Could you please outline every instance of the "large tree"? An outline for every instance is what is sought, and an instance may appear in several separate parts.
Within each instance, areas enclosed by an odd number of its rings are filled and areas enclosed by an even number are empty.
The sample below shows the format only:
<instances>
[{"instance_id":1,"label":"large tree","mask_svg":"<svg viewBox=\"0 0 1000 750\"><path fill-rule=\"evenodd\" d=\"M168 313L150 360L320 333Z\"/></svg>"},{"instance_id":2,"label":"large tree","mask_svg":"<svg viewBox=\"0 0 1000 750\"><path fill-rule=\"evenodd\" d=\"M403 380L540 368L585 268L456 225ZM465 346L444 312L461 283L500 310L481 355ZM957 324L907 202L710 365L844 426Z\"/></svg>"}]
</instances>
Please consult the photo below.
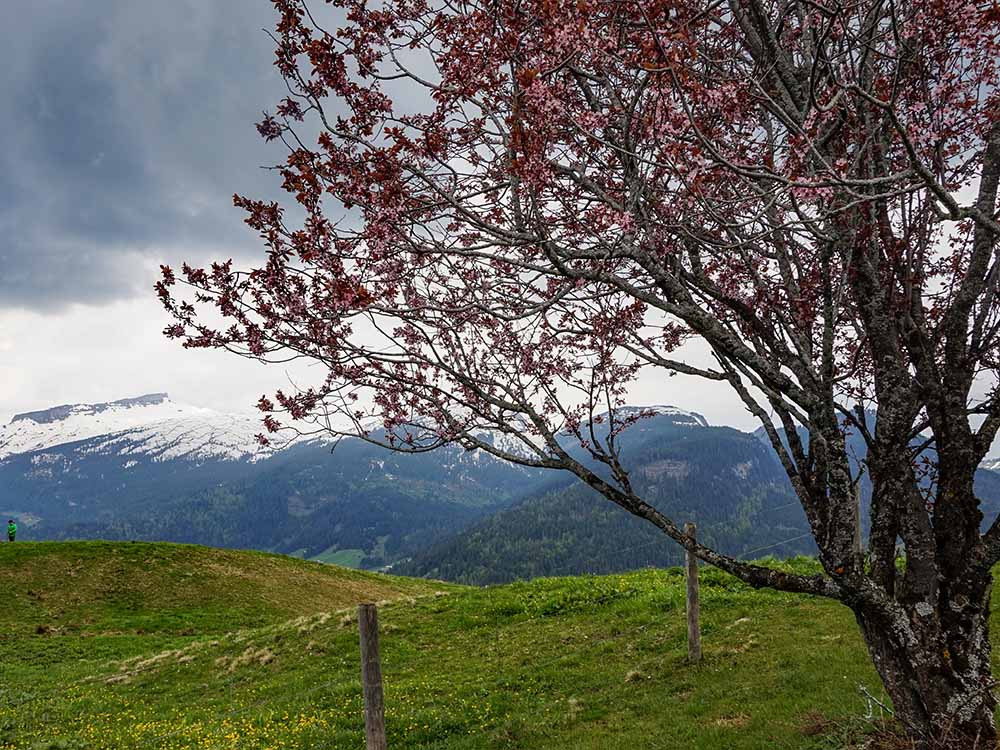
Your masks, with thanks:
<instances>
[{"instance_id":1,"label":"large tree","mask_svg":"<svg viewBox=\"0 0 1000 750\"><path fill-rule=\"evenodd\" d=\"M996 741L988 627L991 569L1000 557L1000 524L985 529L973 478L1000 425L997 189L1000 178L1000 12L994 0L478 0L336 0L319 13L298 0L275 0L277 64L290 93L257 127L263 137L287 144L288 160L277 167L296 207L236 197L268 249L265 263L243 272L227 261L205 268L164 269L158 294L177 321L166 332L192 347L217 347L269 362L298 356L323 365L323 378L259 402L271 431L282 417L416 452L452 442L531 466L568 470L616 504L653 524L699 557L752 585L833 598L852 609L900 721L919 742L993 746ZM694 542L632 488L615 439L637 417L615 411L643 371L685 374L731 387L762 424L809 519L825 575L790 575L733 559ZM872 491L867 556L855 551L856 481L844 432L863 436ZM692 338L706 343L712 357L691 360ZM192 291L177 297L178 279Z\"/></svg>"}]
</instances>

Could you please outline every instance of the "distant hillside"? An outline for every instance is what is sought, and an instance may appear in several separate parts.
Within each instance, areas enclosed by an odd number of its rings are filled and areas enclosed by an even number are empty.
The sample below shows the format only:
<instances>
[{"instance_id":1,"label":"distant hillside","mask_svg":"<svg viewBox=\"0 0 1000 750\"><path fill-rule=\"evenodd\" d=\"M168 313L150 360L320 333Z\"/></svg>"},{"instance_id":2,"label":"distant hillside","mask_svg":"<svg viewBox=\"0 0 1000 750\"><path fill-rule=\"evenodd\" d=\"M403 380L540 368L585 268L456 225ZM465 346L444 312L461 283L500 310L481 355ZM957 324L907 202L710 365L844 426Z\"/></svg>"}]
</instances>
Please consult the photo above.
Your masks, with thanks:
<instances>
[{"instance_id":1,"label":"distant hillside","mask_svg":"<svg viewBox=\"0 0 1000 750\"><path fill-rule=\"evenodd\" d=\"M494 459L476 460L474 455L457 448L445 448L429 454L408 455L386 451L356 440L342 442L333 452L325 445L302 444L246 468L245 475L205 486L205 479L221 474L209 467L190 475L203 481L198 487L178 486L169 478L150 490L159 496L125 495L118 505L91 518L38 525L38 530L49 537L164 540L220 546L257 548L314 558L354 549L363 567L376 568L411 554L510 503L537 483L541 475Z\"/></svg>"},{"instance_id":2,"label":"distant hillside","mask_svg":"<svg viewBox=\"0 0 1000 750\"><path fill-rule=\"evenodd\" d=\"M320 440L295 442L278 450L261 449L253 435L262 428L256 417L226 414L178 403L161 393L98 404L75 404L19 414L0 430L0 517L18 518L22 540L64 539L157 540L269 551L369 569L394 569L467 581L494 582L545 574L621 570L649 564L672 564L679 560L677 547L645 525L568 481L564 473L533 470L454 446L416 455L393 453L357 439L345 439L335 448ZM802 514L770 446L739 430L711 426L699 414L664 405L640 408L655 415L632 424L619 438L626 464L634 468L633 481L650 501L682 520L696 520L703 538L734 554L792 554L813 551ZM982 470L978 483L988 520L1000 507L1000 474ZM566 449L587 462L586 453L567 436ZM622 407L620 414L634 413L639 407Z\"/></svg>"},{"instance_id":3,"label":"distant hillside","mask_svg":"<svg viewBox=\"0 0 1000 750\"><path fill-rule=\"evenodd\" d=\"M815 552L806 519L772 450L749 435L729 428L709 427L682 429L662 417L637 424L624 440L622 455L638 493L678 522L694 521L702 540L729 554L758 556L769 554L784 556ZM496 583L539 576L622 571L651 565L660 566L680 564L683 556L681 548L647 522L630 515L572 477L552 485L450 539L438 543L394 567L394 571L468 583Z\"/></svg>"},{"instance_id":4,"label":"distant hillside","mask_svg":"<svg viewBox=\"0 0 1000 750\"><path fill-rule=\"evenodd\" d=\"M639 421L621 436L622 458L638 494L679 523L695 521L700 539L721 552L739 557L812 555L816 550L806 519L784 471L766 438L725 427L690 426L664 415ZM623 571L649 566L678 565L683 559L683 550L649 523L626 512L575 479L554 475L549 484L513 505L393 566L394 572L475 584L500 583L540 576ZM991 523L1000 509L1000 473L980 469L975 486L983 505L984 525ZM864 534L868 528L867 515L871 486L867 476L862 480ZM853 454L863 458L866 446L858 435L849 437Z\"/></svg>"},{"instance_id":5,"label":"distant hillside","mask_svg":"<svg viewBox=\"0 0 1000 750\"><path fill-rule=\"evenodd\" d=\"M142 539L254 548L378 567L413 553L504 506L532 489L538 473L455 447L420 455L399 455L357 440L342 440L335 451L325 441L299 441L280 450L262 450L253 437L262 428L258 418L226 414L174 402L164 393L99 404L74 404L21 414L0 429L0 514L18 518L25 539L102 538L120 540Z\"/></svg>"}]
</instances>

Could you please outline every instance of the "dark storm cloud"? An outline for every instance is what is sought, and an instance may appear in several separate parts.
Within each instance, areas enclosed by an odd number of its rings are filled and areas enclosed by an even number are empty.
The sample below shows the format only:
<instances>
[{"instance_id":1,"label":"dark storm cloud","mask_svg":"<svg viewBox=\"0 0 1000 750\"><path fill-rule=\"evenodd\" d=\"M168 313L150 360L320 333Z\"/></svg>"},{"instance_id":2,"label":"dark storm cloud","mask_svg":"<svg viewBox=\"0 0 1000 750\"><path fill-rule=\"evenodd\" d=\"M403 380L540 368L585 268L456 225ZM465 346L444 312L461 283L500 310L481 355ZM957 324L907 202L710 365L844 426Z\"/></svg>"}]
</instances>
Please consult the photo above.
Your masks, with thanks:
<instances>
[{"instance_id":1,"label":"dark storm cloud","mask_svg":"<svg viewBox=\"0 0 1000 750\"><path fill-rule=\"evenodd\" d=\"M276 195L276 178L258 166L280 160L280 153L263 145L253 126L263 109L270 108L285 90L272 64L272 43L261 29L272 26L273 11L268 0L37 0L6 11L0 34L5 74L0 77L0 120L3 130L0 158L0 308L56 309L74 301L97 303L148 291L150 262L209 252L227 255L256 246L230 201L233 191L264 197Z\"/></svg>"}]
</instances>

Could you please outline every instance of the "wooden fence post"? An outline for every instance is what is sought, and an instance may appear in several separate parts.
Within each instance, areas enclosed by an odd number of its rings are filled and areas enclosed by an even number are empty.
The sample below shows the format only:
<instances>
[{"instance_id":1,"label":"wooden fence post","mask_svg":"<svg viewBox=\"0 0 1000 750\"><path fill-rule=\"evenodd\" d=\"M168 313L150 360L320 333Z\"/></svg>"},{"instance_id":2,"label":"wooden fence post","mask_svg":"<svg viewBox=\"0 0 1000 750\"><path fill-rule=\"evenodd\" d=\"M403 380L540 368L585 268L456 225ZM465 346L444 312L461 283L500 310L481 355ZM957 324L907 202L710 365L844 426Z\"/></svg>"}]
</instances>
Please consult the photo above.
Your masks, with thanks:
<instances>
[{"instance_id":1,"label":"wooden fence post","mask_svg":"<svg viewBox=\"0 0 1000 750\"><path fill-rule=\"evenodd\" d=\"M358 614L360 641L362 685L364 701L366 740L366 750L387 750L384 717L384 701L379 650L377 609L375 604L360 604Z\"/></svg>"},{"instance_id":2,"label":"wooden fence post","mask_svg":"<svg viewBox=\"0 0 1000 750\"><path fill-rule=\"evenodd\" d=\"M698 573L698 558L690 551L686 549L686 571L687 593L686 603L688 636L688 660L693 663L700 661L701 657L699 584ZM685 533L692 541L696 540L696 526L692 523L686 523L684 529Z\"/></svg>"}]
</instances>

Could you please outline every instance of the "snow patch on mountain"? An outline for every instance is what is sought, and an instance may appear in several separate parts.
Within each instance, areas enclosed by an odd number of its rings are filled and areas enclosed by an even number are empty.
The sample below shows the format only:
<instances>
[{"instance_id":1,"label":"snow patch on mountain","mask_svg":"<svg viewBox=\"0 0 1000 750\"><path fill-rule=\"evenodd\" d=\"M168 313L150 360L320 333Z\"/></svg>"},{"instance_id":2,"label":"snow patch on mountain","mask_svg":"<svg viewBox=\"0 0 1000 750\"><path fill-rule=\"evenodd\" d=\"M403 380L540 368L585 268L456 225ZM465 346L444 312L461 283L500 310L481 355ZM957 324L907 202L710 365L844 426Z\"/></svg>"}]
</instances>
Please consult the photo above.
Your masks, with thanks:
<instances>
[{"instance_id":1,"label":"snow patch on mountain","mask_svg":"<svg viewBox=\"0 0 1000 750\"><path fill-rule=\"evenodd\" d=\"M635 406L629 405L615 408L615 415L618 420L641 414L650 414L654 416L668 416L674 424L679 425L697 427L706 427L710 426L707 420L701 414L681 409L671 405L661 405ZM603 415L606 419L607 413Z\"/></svg>"},{"instance_id":2,"label":"snow patch on mountain","mask_svg":"<svg viewBox=\"0 0 1000 750\"><path fill-rule=\"evenodd\" d=\"M88 452L146 456L155 461L182 459L197 461L211 459L256 461L271 454L273 450L259 445L255 436L262 431L261 420L254 417L212 412L165 420L141 427L101 437L86 444Z\"/></svg>"},{"instance_id":3,"label":"snow patch on mountain","mask_svg":"<svg viewBox=\"0 0 1000 750\"><path fill-rule=\"evenodd\" d=\"M0 426L0 460L15 454L42 451L61 445L88 441L79 450L91 453L114 453L151 456L155 460L217 458L235 460L247 458L253 460L269 453L256 443L255 435L263 429L257 417L221 413L214 410L174 402L165 394L149 394L144 396L99 404L72 404L17 415L8 425Z\"/></svg>"},{"instance_id":4,"label":"snow patch on mountain","mask_svg":"<svg viewBox=\"0 0 1000 750\"><path fill-rule=\"evenodd\" d=\"M635 426L638 430L644 421L658 417L668 417L673 425L685 427L708 427L709 423L703 416L697 413L680 409L669 405L655 405L651 406L625 406L615 409L615 415L618 422L637 415L645 415ZM500 430L484 430L475 431L475 436L484 441L490 443L499 450L511 455L524 458L538 458L538 454L527 445L522 438L514 434ZM541 439L531 433L524 419L522 433L532 445L538 445L544 454L545 449ZM607 424L607 413L601 415L601 423ZM570 433L563 433L564 437Z\"/></svg>"},{"instance_id":5,"label":"snow patch on mountain","mask_svg":"<svg viewBox=\"0 0 1000 750\"><path fill-rule=\"evenodd\" d=\"M107 402L92 404L69 404L61 405L42 410L17 414L12 418L12 423L28 421L37 424L49 424L57 422L64 422L76 418L97 415L109 412L109 416L119 415L124 412L130 412L138 414L149 407L161 406L170 401L167 393L153 393L136 397Z\"/></svg>"},{"instance_id":6,"label":"snow patch on mountain","mask_svg":"<svg viewBox=\"0 0 1000 750\"><path fill-rule=\"evenodd\" d=\"M287 446L310 438L291 439L275 447L262 447L254 437L263 430L261 420L257 416L232 414L174 402L163 392L96 404L70 404L16 415L10 423L0 427L0 462L11 455L40 452L73 443L72 452L78 455L119 455L128 457L126 468L135 468L139 457L159 462L181 459L199 462L205 460L258 461ZM709 425L702 415L665 405L626 406L615 410L619 419L642 413L668 417L675 425L696 427ZM476 436L508 454L524 458L534 458L537 454L518 437L502 430L483 429L476 432Z\"/></svg>"},{"instance_id":7,"label":"snow patch on mountain","mask_svg":"<svg viewBox=\"0 0 1000 750\"><path fill-rule=\"evenodd\" d=\"M480 430L475 433L475 437L491 445L498 450L512 456L523 458L538 458L538 453L525 443L523 439L513 434L499 430ZM525 436L534 446L540 442L525 431ZM479 460L479 453L477 450L473 455L475 460Z\"/></svg>"}]
</instances>

